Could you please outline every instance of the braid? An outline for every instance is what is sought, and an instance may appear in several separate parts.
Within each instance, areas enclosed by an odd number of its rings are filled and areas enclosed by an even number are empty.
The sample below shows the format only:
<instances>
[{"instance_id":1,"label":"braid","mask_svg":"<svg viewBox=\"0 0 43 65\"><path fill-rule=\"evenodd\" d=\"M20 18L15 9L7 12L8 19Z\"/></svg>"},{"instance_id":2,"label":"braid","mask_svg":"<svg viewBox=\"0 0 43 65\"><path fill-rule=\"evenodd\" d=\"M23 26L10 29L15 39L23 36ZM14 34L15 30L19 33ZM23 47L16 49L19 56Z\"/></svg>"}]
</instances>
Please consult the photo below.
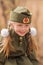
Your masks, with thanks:
<instances>
[{"instance_id":1,"label":"braid","mask_svg":"<svg viewBox=\"0 0 43 65\"><path fill-rule=\"evenodd\" d=\"M32 50L33 52L33 49L36 54L37 47L34 40L31 35L29 31L26 35L27 45L27 50L26 51L28 55L31 54Z\"/></svg>"},{"instance_id":2,"label":"braid","mask_svg":"<svg viewBox=\"0 0 43 65\"><path fill-rule=\"evenodd\" d=\"M33 47L31 35L29 32L26 36L27 42L27 52L26 50L27 54L30 54L33 49Z\"/></svg>"}]
</instances>

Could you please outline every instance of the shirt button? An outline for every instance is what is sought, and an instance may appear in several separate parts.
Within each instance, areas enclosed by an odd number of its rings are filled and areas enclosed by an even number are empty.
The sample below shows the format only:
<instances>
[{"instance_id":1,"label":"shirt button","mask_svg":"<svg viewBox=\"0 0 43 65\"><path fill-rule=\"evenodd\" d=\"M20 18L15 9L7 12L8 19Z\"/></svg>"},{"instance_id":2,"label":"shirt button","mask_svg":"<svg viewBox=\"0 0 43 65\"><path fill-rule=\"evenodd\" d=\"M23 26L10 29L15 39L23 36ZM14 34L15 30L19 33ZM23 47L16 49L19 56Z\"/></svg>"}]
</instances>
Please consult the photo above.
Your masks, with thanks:
<instances>
[{"instance_id":1,"label":"shirt button","mask_svg":"<svg viewBox=\"0 0 43 65\"><path fill-rule=\"evenodd\" d=\"M22 37L20 37L20 40L22 40Z\"/></svg>"},{"instance_id":2,"label":"shirt button","mask_svg":"<svg viewBox=\"0 0 43 65\"><path fill-rule=\"evenodd\" d=\"M22 42L20 42L20 45L22 45Z\"/></svg>"}]
</instances>

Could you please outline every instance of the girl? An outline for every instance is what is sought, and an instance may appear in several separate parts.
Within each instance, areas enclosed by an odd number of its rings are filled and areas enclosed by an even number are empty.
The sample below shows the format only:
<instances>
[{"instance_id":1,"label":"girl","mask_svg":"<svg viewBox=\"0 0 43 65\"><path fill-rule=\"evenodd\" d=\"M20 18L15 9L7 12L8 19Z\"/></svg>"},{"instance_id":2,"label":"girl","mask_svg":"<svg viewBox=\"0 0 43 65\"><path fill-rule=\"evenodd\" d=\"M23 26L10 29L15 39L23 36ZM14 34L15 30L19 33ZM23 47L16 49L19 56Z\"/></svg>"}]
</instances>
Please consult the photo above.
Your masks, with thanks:
<instances>
[{"instance_id":1,"label":"girl","mask_svg":"<svg viewBox=\"0 0 43 65\"><path fill-rule=\"evenodd\" d=\"M9 23L8 24L8 28L4 30L1 31L1 34L3 37L2 43L0 45L0 65L38 65L38 62L35 57L35 54L34 54L37 49L34 42L32 38L30 27L31 19L31 15L29 10L23 7L17 7L15 10L11 11L10 16ZM4 32L3 33L3 31L4 31Z\"/></svg>"}]
</instances>

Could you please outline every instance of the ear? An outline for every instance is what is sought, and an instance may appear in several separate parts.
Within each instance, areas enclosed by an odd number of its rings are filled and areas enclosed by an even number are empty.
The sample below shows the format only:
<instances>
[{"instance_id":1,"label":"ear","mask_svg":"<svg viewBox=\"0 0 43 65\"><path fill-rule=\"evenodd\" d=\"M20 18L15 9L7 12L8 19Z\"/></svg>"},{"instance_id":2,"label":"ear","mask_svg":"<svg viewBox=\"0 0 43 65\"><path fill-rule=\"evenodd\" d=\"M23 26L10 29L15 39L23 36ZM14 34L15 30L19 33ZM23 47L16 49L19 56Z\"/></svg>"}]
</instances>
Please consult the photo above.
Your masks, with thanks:
<instances>
[{"instance_id":1,"label":"ear","mask_svg":"<svg viewBox=\"0 0 43 65\"><path fill-rule=\"evenodd\" d=\"M4 27L1 31L1 35L2 37L6 37L9 36L9 30L5 28Z\"/></svg>"},{"instance_id":2,"label":"ear","mask_svg":"<svg viewBox=\"0 0 43 65\"><path fill-rule=\"evenodd\" d=\"M32 27L31 29L30 27L30 32L32 36L36 36L37 35L37 31L36 28Z\"/></svg>"}]
</instances>

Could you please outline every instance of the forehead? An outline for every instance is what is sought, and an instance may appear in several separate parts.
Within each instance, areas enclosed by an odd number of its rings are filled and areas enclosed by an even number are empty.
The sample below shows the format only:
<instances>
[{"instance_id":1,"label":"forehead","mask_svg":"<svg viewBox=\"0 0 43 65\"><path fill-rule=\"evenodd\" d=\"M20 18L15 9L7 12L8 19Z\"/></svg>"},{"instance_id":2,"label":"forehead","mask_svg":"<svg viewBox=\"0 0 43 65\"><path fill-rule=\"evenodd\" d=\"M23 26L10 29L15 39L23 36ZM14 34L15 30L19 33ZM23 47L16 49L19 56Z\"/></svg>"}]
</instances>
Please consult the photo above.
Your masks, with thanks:
<instances>
[{"instance_id":1,"label":"forehead","mask_svg":"<svg viewBox=\"0 0 43 65\"><path fill-rule=\"evenodd\" d=\"M11 24L16 25L30 25L26 23L27 24L16 22L11 21L10 25Z\"/></svg>"}]
</instances>

